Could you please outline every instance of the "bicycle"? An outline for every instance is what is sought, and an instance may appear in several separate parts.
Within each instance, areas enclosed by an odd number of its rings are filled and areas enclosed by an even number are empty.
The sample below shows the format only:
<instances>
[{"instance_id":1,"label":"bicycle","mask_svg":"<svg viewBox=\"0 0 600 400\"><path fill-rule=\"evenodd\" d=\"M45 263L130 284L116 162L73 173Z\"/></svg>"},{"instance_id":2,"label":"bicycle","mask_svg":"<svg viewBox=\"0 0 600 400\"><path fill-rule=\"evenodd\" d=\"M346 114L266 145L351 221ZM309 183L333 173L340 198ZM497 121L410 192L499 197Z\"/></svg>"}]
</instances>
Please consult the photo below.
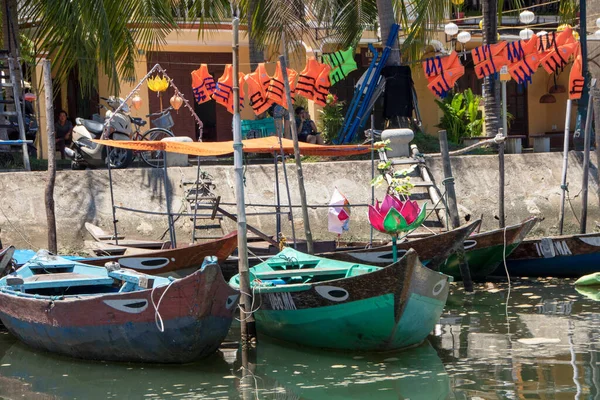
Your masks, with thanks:
<instances>
[{"instance_id":1,"label":"bicycle","mask_svg":"<svg viewBox=\"0 0 600 400\"><path fill-rule=\"evenodd\" d=\"M142 134L139 129L147 124L147 122L141 118L130 117L135 127L135 131L131 134L131 140L138 141L142 141L146 140L151 141L160 141L165 138L175 136L170 129L174 124L170 111L174 108L170 107L160 112L146 115L147 118L155 117L159 117L152 121L156 127L149 130ZM155 168L162 168L164 165L164 161L163 152L159 150L153 151L136 151L135 154L141 158L148 166Z\"/></svg>"}]
</instances>

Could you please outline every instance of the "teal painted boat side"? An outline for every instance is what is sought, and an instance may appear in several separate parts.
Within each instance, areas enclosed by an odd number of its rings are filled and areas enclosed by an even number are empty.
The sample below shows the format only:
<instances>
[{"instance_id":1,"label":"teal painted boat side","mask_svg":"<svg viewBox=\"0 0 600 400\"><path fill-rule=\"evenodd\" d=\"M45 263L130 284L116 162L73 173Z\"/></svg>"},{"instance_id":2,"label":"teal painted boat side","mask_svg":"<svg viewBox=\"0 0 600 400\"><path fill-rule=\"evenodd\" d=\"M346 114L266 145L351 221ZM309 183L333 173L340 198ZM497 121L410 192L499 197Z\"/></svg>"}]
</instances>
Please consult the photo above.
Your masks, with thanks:
<instances>
[{"instance_id":1,"label":"teal painted boat side","mask_svg":"<svg viewBox=\"0 0 600 400\"><path fill-rule=\"evenodd\" d=\"M465 252L472 279L480 279L490 275L498 268L503 261L504 246L502 244L483 248L473 249ZM452 276L456 279L462 279L459 267L458 259L455 254L448 258L446 263L441 265L441 272ZM506 248L506 257L516 249L520 243L508 245Z\"/></svg>"}]
</instances>

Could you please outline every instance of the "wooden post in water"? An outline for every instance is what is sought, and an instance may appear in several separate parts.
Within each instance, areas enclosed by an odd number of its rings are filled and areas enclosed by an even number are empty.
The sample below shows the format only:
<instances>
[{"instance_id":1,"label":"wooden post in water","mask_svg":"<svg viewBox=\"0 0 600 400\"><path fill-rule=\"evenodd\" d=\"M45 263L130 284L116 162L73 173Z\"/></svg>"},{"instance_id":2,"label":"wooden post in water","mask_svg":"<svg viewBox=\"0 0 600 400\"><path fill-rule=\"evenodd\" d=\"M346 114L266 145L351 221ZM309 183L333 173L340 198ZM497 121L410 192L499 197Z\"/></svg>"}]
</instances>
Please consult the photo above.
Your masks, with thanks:
<instances>
[{"instance_id":1,"label":"wooden post in water","mask_svg":"<svg viewBox=\"0 0 600 400\"><path fill-rule=\"evenodd\" d=\"M239 90L239 56L239 17L235 16L233 19L233 39L232 50L233 72L233 105L234 109L233 120L233 134L235 189L237 208L238 254L238 267L241 297L240 302L240 325L242 349L246 349L251 346L256 337L255 330L255 324L251 312L251 306L252 302L248 266L247 231L247 223L246 219L243 174L243 149L241 129L241 122L239 102L240 97Z\"/></svg>"},{"instance_id":2,"label":"wooden post in water","mask_svg":"<svg viewBox=\"0 0 600 400\"><path fill-rule=\"evenodd\" d=\"M580 233L582 234L586 233L587 215L588 190L590 155L591 141L591 134L593 110L593 96L589 95L588 98L588 103L584 139L584 153L583 170L582 193L582 208L580 222ZM596 79L592 79L591 88L595 87Z\"/></svg>"},{"instance_id":3,"label":"wooden post in water","mask_svg":"<svg viewBox=\"0 0 600 400\"><path fill-rule=\"evenodd\" d=\"M440 151L442 156L443 168L445 181L445 188L447 195L447 203L450 220L453 230L460 226L460 222L454 184L454 179L452 173L448 142L447 139L447 132L444 130L439 131ZM463 281L463 284L466 292L473 292L473 285L468 264L465 253L464 248L462 248L457 251L457 255L459 262L459 267Z\"/></svg>"},{"instance_id":4,"label":"wooden post in water","mask_svg":"<svg viewBox=\"0 0 600 400\"><path fill-rule=\"evenodd\" d=\"M307 202L306 196L306 192L303 179L303 174L299 148L297 131L294 113L292 109L293 105L291 95L291 91L288 79L287 66L285 55L281 55L279 59L282 71L282 76L285 89L286 100L289 112L288 113L294 148L295 159L297 170L297 176L301 202L304 227L307 245L307 252L310 254L314 254L312 234L310 229L310 225Z\"/></svg>"},{"instance_id":5,"label":"wooden post in water","mask_svg":"<svg viewBox=\"0 0 600 400\"><path fill-rule=\"evenodd\" d=\"M499 173L499 190L498 194L499 200L499 225L500 229L505 228L505 156L504 158L505 142L503 141L498 144ZM500 135L505 136L505 133L501 127L500 130Z\"/></svg>"},{"instance_id":6,"label":"wooden post in water","mask_svg":"<svg viewBox=\"0 0 600 400\"><path fill-rule=\"evenodd\" d=\"M562 178L561 181L561 203L559 217L559 234L562 235L564 226L564 213L566 194L568 188L567 183L568 157L569 148L570 128L570 120L571 116L572 100L568 98L567 103L564 133L563 152Z\"/></svg>"},{"instance_id":7,"label":"wooden post in water","mask_svg":"<svg viewBox=\"0 0 600 400\"><path fill-rule=\"evenodd\" d=\"M43 59L43 71L46 111L48 147L48 180L45 192L45 202L47 218L48 244L48 249L52 254L57 254L57 240L54 197L53 199L56 174L56 153L55 130L53 117L54 113L53 108L53 91L51 73L51 64L49 59Z\"/></svg>"}]
</instances>

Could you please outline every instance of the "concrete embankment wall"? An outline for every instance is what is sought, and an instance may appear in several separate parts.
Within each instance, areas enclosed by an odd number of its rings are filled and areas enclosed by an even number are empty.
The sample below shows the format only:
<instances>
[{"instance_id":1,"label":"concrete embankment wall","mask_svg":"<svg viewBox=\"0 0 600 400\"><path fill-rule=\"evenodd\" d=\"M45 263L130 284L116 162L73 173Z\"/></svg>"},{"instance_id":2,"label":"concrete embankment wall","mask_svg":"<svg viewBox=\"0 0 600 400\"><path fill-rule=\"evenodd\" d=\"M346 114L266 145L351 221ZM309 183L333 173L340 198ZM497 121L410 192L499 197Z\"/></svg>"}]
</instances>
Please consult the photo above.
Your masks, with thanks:
<instances>
[{"instance_id":1,"label":"concrete embankment wall","mask_svg":"<svg viewBox=\"0 0 600 400\"><path fill-rule=\"evenodd\" d=\"M562 158L560 153L506 155L506 214L508 223L515 223L533 214L546 218L533 231L538 235L556 233L560 200L560 186ZM113 228L107 170L63 171L57 173L55 196L59 248L64 251L75 251L83 248L83 240L91 239L84 227L84 222L91 222L109 231ZM3 243L24 247L43 248L47 246L44 196L46 172L0 173L0 225ZM484 216L484 229L496 228L498 177L496 156L463 156L454 158L452 163L461 215ZM370 161L350 161L349 162L307 163L303 164L308 203L314 205L327 205L335 187L345 194L352 204L364 204L370 201ZM159 212L166 212L163 172L150 169L113 170L115 203L120 206ZM156 215L144 215L118 210L119 232L133 238L157 239L167 231L167 217ZM247 204L275 204L274 169L272 165L249 165L245 171ZM215 193L220 196L223 203L235 203L234 183L235 179L233 168L228 166L207 166L202 169L211 175L216 186ZM195 180L196 171L194 167L169 169L169 178L173 212L185 211L184 186L181 181ZM581 205L579 194L581 186L582 160L581 154L572 152L569 157L569 190L578 217ZM593 231L600 220L597 168L592 164L589 193L588 230ZM368 239L370 232L365 208L354 208L352 215L350 232L343 236L348 240ZM316 239L335 239L337 235L327 232L327 208L310 208L311 228ZM248 222L271 236L275 233L275 215L257 216L248 215ZM178 243L190 242L192 223L189 218L181 217L177 220ZM294 164L287 164L292 204L300 205ZM440 159L433 159L428 162L438 185L443 180ZM567 202L566 232L576 232L578 224ZM300 208L294 208L296 235L304 236ZM279 172L282 204L288 204L281 166ZM283 229L287 237L292 238L287 216L282 216ZM248 214L264 211L273 211L273 208L247 207ZM235 228L235 223L226 219L223 224L227 233ZM235 205L223 207L235 214ZM211 231L212 236L220 232Z\"/></svg>"}]
</instances>

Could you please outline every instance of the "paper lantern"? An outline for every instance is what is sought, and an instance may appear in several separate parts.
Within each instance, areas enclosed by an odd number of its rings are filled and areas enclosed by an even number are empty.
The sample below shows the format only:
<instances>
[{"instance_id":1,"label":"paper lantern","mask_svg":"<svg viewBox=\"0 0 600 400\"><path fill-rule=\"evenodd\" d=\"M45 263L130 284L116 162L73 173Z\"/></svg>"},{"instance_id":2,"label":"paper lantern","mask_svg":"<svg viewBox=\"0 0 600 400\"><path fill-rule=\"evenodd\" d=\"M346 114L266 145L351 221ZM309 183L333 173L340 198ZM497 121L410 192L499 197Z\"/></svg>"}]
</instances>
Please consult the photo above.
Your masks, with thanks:
<instances>
[{"instance_id":1,"label":"paper lantern","mask_svg":"<svg viewBox=\"0 0 600 400\"><path fill-rule=\"evenodd\" d=\"M148 88L152 91L157 92L161 92L166 91L167 87L168 89L169 84L166 78L164 77L162 77L156 76L152 78L148 78L147 82Z\"/></svg>"},{"instance_id":2,"label":"paper lantern","mask_svg":"<svg viewBox=\"0 0 600 400\"><path fill-rule=\"evenodd\" d=\"M137 110L139 110L140 109L142 105L142 101L141 97L137 94L132 98L132 107Z\"/></svg>"},{"instance_id":3,"label":"paper lantern","mask_svg":"<svg viewBox=\"0 0 600 400\"><path fill-rule=\"evenodd\" d=\"M483 30L483 20L484 19L480 20L479 25L480 30Z\"/></svg>"},{"instance_id":4,"label":"paper lantern","mask_svg":"<svg viewBox=\"0 0 600 400\"><path fill-rule=\"evenodd\" d=\"M464 2L464 0L451 0L452 4L455 5L462 5Z\"/></svg>"},{"instance_id":5,"label":"paper lantern","mask_svg":"<svg viewBox=\"0 0 600 400\"><path fill-rule=\"evenodd\" d=\"M526 40L530 39L533 35L534 33L531 29L525 28L527 29L524 29L519 32L519 36L521 40Z\"/></svg>"},{"instance_id":6,"label":"paper lantern","mask_svg":"<svg viewBox=\"0 0 600 400\"><path fill-rule=\"evenodd\" d=\"M526 11L521 12L519 16L519 19L521 23L525 24L529 24L533 22L535 18L535 14L532 12L528 10L524 10Z\"/></svg>"},{"instance_id":7,"label":"paper lantern","mask_svg":"<svg viewBox=\"0 0 600 400\"><path fill-rule=\"evenodd\" d=\"M470 41L471 39L471 35L470 33L466 31L463 31L458 34L457 39L460 43L464 44Z\"/></svg>"},{"instance_id":8,"label":"paper lantern","mask_svg":"<svg viewBox=\"0 0 600 400\"><path fill-rule=\"evenodd\" d=\"M172 107L176 110L177 110L182 106L183 102L183 98L177 94L174 94L170 99L170 103Z\"/></svg>"},{"instance_id":9,"label":"paper lantern","mask_svg":"<svg viewBox=\"0 0 600 400\"><path fill-rule=\"evenodd\" d=\"M599 29L600 27L600 19L599 17L596 21L596 24Z\"/></svg>"},{"instance_id":10,"label":"paper lantern","mask_svg":"<svg viewBox=\"0 0 600 400\"><path fill-rule=\"evenodd\" d=\"M594 35L596 38L600 39L600 30L597 30Z\"/></svg>"},{"instance_id":11,"label":"paper lantern","mask_svg":"<svg viewBox=\"0 0 600 400\"><path fill-rule=\"evenodd\" d=\"M444 28L444 31L447 35L452 36L457 34L459 29L458 30L458 26L454 23L450 22L451 23L446 24Z\"/></svg>"},{"instance_id":12,"label":"paper lantern","mask_svg":"<svg viewBox=\"0 0 600 400\"><path fill-rule=\"evenodd\" d=\"M540 31L537 33L536 34L538 37L543 36L548 34L548 32L543 30L541 31Z\"/></svg>"}]
</instances>

